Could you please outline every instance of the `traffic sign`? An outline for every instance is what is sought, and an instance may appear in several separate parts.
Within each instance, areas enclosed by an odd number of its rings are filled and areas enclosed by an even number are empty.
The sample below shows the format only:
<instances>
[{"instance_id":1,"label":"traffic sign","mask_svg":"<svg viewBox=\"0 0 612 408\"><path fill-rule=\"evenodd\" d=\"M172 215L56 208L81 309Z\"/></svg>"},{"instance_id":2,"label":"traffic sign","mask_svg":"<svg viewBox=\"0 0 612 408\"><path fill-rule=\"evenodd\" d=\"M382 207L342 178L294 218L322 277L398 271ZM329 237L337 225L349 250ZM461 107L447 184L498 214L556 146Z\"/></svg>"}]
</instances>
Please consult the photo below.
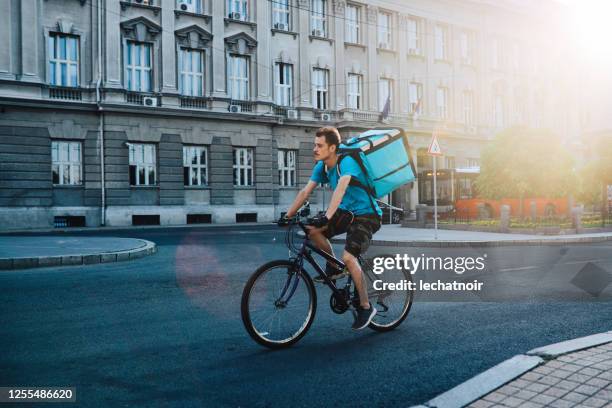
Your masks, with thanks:
<instances>
[{"instance_id":1,"label":"traffic sign","mask_svg":"<svg viewBox=\"0 0 612 408\"><path fill-rule=\"evenodd\" d=\"M434 133L428 149L428 154L435 156L442 156L443 154L435 133Z\"/></svg>"}]
</instances>

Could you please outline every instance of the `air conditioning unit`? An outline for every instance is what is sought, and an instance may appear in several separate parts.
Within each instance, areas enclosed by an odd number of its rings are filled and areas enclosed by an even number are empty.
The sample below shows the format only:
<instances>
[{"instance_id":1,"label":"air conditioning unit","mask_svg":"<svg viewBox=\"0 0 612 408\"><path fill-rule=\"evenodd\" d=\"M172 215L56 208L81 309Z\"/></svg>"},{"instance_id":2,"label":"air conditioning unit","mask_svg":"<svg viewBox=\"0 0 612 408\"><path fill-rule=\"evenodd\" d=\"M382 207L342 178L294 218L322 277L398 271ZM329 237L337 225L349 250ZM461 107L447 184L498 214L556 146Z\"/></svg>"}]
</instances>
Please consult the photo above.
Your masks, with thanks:
<instances>
[{"instance_id":1,"label":"air conditioning unit","mask_svg":"<svg viewBox=\"0 0 612 408\"><path fill-rule=\"evenodd\" d=\"M157 107L158 105L158 99L155 97L144 97L143 100L143 105L149 107Z\"/></svg>"},{"instance_id":2,"label":"air conditioning unit","mask_svg":"<svg viewBox=\"0 0 612 408\"><path fill-rule=\"evenodd\" d=\"M322 30L318 29L314 29L312 30L312 34L313 36L322 37L323 35L323 34Z\"/></svg>"},{"instance_id":3,"label":"air conditioning unit","mask_svg":"<svg viewBox=\"0 0 612 408\"><path fill-rule=\"evenodd\" d=\"M238 12L232 12L229 14L229 18L235 20L242 20L242 17L240 13Z\"/></svg>"},{"instance_id":4,"label":"air conditioning unit","mask_svg":"<svg viewBox=\"0 0 612 408\"><path fill-rule=\"evenodd\" d=\"M320 119L323 121L327 122L331 121L331 114L327 113L321 113L320 115Z\"/></svg>"},{"instance_id":5,"label":"air conditioning unit","mask_svg":"<svg viewBox=\"0 0 612 408\"><path fill-rule=\"evenodd\" d=\"M288 119L297 120L298 118L298 111L294 109L289 109L286 111L287 117Z\"/></svg>"},{"instance_id":6,"label":"air conditioning unit","mask_svg":"<svg viewBox=\"0 0 612 408\"><path fill-rule=\"evenodd\" d=\"M149 5L151 4L151 0L135 0L136 3L144 5Z\"/></svg>"},{"instance_id":7,"label":"air conditioning unit","mask_svg":"<svg viewBox=\"0 0 612 408\"><path fill-rule=\"evenodd\" d=\"M274 28L280 30L286 31L288 30L288 26L287 25L283 23L278 22L274 24Z\"/></svg>"},{"instance_id":8,"label":"air conditioning unit","mask_svg":"<svg viewBox=\"0 0 612 408\"><path fill-rule=\"evenodd\" d=\"M195 5L190 3L185 2L181 2L179 5L179 7L181 11L195 13Z\"/></svg>"},{"instance_id":9,"label":"air conditioning unit","mask_svg":"<svg viewBox=\"0 0 612 408\"><path fill-rule=\"evenodd\" d=\"M240 113L241 111L241 106L239 105L229 105L229 109L228 107L229 112L234 113Z\"/></svg>"}]
</instances>

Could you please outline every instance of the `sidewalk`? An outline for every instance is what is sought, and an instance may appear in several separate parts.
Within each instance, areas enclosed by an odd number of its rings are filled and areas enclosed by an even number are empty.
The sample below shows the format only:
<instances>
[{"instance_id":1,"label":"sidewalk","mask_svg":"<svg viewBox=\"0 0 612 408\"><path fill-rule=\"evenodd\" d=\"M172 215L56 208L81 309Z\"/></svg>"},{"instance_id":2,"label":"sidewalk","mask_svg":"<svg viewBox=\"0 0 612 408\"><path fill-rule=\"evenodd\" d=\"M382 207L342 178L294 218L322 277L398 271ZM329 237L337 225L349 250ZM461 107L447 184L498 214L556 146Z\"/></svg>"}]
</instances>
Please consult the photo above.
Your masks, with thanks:
<instances>
[{"instance_id":1,"label":"sidewalk","mask_svg":"<svg viewBox=\"0 0 612 408\"><path fill-rule=\"evenodd\" d=\"M52 236L0 236L0 270L54 266L117 262L142 257L156 252L156 245L152 242L140 239L107 237L74 237Z\"/></svg>"},{"instance_id":2,"label":"sidewalk","mask_svg":"<svg viewBox=\"0 0 612 408\"><path fill-rule=\"evenodd\" d=\"M572 243L584 243L612 241L612 232L564 235L544 235L510 234L486 232L450 230L438 230L437 235L439 239L435 239L435 231L431 229L405 228L398 225L384 225L373 237L372 244L392 246L445 247L476 246L501 246L524 245L558 245ZM344 242L344 236L339 236L334 242Z\"/></svg>"},{"instance_id":3,"label":"sidewalk","mask_svg":"<svg viewBox=\"0 0 612 408\"><path fill-rule=\"evenodd\" d=\"M477 408L502 407L554 407L558 408L581 407L612 407L612 331L538 348L505 361L444 393L416 408L434 407L439 408L458 408L462 407Z\"/></svg>"}]
</instances>

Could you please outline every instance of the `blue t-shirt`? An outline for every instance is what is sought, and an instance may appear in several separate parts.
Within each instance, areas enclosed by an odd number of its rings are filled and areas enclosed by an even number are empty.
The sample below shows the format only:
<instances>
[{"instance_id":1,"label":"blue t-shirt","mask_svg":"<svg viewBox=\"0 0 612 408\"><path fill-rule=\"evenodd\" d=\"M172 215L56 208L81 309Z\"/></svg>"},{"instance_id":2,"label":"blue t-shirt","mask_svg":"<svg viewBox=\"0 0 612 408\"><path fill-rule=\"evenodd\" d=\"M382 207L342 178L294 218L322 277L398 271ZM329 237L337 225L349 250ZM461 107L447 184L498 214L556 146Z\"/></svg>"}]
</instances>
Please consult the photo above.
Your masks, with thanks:
<instances>
[{"instance_id":1,"label":"blue t-shirt","mask_svg":"<svg viewBox=\"0 0 612 408\"><path fill-rule=\"evenodd\" d=\"M317 183L329 183L332 189L336 189L338 183L339 177L349 175L357 179L366 186L367 184L366 177L355 159L349 156L345 156L340 162L340 176L338 176L337 165L327 171L325 177L325 165L323 161L319 161L315 166L312 173L311 180ZM364 190L360 187L349 185L339 206L340 209L351 211L356 215L360 215L373 214L372 203L373 198ZM379 216L382 216L382 211L374 199L374 205Z\"/></svg>"}]
</instances>

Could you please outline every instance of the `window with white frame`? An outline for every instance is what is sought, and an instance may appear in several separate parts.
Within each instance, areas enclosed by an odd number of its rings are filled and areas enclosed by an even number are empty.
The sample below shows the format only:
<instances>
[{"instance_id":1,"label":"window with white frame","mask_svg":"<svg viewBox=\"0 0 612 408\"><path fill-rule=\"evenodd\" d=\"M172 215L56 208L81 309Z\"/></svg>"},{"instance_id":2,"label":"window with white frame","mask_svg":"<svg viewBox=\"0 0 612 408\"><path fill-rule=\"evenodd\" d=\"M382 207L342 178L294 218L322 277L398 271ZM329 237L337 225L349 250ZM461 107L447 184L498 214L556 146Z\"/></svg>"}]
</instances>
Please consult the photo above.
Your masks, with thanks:
<instances>
[{"instance_id":1,"label":"window with white frame","mask_svg":"<svg viewBox=\"0 0 612 408\"><path fill-rule=\"evenodd\" d=\"M408 50L409 53L415 55L421 55L421 38L420 21L415 18L409 18L407 21L407 28Z\"/></svg>"},{"instance_id":2,"label":"window with white frame","mask_svg":"<svg viewBox=\"0 0 612 408\"><path fill-rule=\"evenodd\" d=\"M500 69L501 65L500 47L500 43L499 39L495 38L494 37L491 41L491 65L493 69Z\"/></svg>"},{"instance_id":3,"label":"window with white frame","mask_svg":"<svg viewBox=\"0 0 612 408\"><path fill-rule=\"evenodd\" d=\"M436 94L436 101L437 113L439 118L444 119L448 118L448 88L444 87L438 87Z\"/></svg>"},{"instance_id":4,"label":"window with white frame","mask_svg":"<svg viewBox=\"0 0 612 408\"><path fill-rule=\"evenodd\" d=\"M129 173L130 185L135 186L141 186L156 185L156 149L154 144L143 144L129 143Z\"/></svg>"},{"instance_id":5,"label":"window with white frame","mask_svg":"<svg viewBox=\"0 0 612 408\"><path fill-rule=\"evenodd\" d=\"M434 30L435 50L435 59L440 60L444 60L448 59L447 50L448 36L447 31L447 27L440 25L436 25Z\"/></svg>"},{"instance_id":6,"label":"window with white frame","mask_svg":"<svg viewBox=\"0 0 612 408\"><path fill-rule=\"evenodd\" d=\"M249 58L245 56L235 55L230 55L228 58L228 74L227 72L229 95L232 100L249 100Z\"/></svg>"},{"instance_id":7,"label":"window with white frame","mask_svg":"<svg viewBox=\"0 0 612 408\"><path fill-rule=\"evenodd\" d=\"M271 1L272 5L273 19L273 28L275 29L289 31L290 29L290 0L275 0Z\"/></svg>"},{"instance_id":8,"label":"window with white frame","mask_svg":"<svg viewBox=\"0 0 612 408\"><path fill-rule=\"evenodd\" d=\"M310 15L311 25L311 34L315 36L323 37L327 37L327 11L326 13L327 1L325 0L311 0L311 11Z\"/></svg>"},{"instance_id":9,"label":"window with white frame","mask_svg":"<svg viewBox=\"0 0 612 408\"><path fill-rule=\"evenodd\" d=\"M82 165L81 142L63 141L52 141L51 147L52 165L52 181L54 185L82 185Z\"/></svg>"},{"instance_id":10,"label":"window with white frame","mask_svg":"<svg viewBox=\"0 0 612 408\"><path fill-rule=\"evenodd\" d=\"M480 166L480 162L479 159L475 158L467 158L467 167L478 167Z\"/></svg>"},{"instance_id":11,"label":"window with white frame","mask_svg":"<svg viewBox=\"0 0 612 408\"><path fill-rule=\"evenodd\" d=\"M378 12L378 47L382 49L392 49L392 17L390 13L384 12Z\"/></svg>"},{"instance_id":12,"label":"window with white frame","mask_svg":"<svg viewBox=\"0 0 612 408\"><path fill-rule=\"evenodd\" d=\"M445 156L445 168L448 169L455 169L455 157L453 156Z\"/></svg>"},{"instance_id":13,"label":"window with white frame","mask_svg":"<svg viewBox=\"0 0 612 408\"><path fill-rule=\"evenodd\" d=\"M148 92L152 91L152 66L151 45L146 43L127 41L126 46L126 58L125 71L126 87L129 91L142 92Z\"/></svg>"},{"instance_id":14,"label":"window with white frame","mask_svg":"<svg viewBox=\"0 0 612 408\"><path fill-rule=\"evenodd\" d=\"M233 148L233 166L234 186L254 186L253 178L253 148Z\"/></svg>"},{"instance_id":15,"label":"window with white frame","mask_svg":"<svg viewBox=\"0 0 612 408\"><path fill-rule=\"evenodd\" d=\"M79 87L79 41L78 37L55 33L50 33L48 40L48 68L49 84L57 86Z\"/></svg>"},{"instance_id":16,"label":"window with white frame","mask_svg":"<svg viewBox=\"0 0 612 408\"><path fill-rule=\"evenodd\" d=\"M297 151L293 150L279 150L278 153L279 184L282 187L296 187L296 159Z\"/></svg>"},{"instance_id":17,"label":"window with white frame","mask_svg":"<svg viewBox=\"0 0 612 408\"><path fill-rule=\"evenodd\" d=\"M362 75L353 73L349 73L347 80L347 107L350 109L362 109Z\"/></svg>"},{"instance_id":18,"label":"window with white frame","mask_svg":"<svg viewBox=\"0 0 612 408\"><path fill-rule=\"evenodd\" d=\"M227 4L228 16L231 19L243 21L248 21L249 12L248 14L249 3L248 0L228 0Z\"/></svg>"},{"instance_id":19,"label":"window with white frame","mask_svg":"<svg viewBox=\"0 0 612 408\"><path fill-rule=\"evenodd\" d=\"M361 40L360 37L360 7L353 4L347 4L345 11L345 19L346 24L345 41L351 43L359 44Z\"/></svg>"},{"instance_id":20,"label":"window with white frame","mask_svg":"<svg viewBox=\"0 0 612 408\"><path fill-rule=\"evenodd\" d=\"M473 92L470 90L465 90L463 93L463 120L466 125L473 125L474 121L474 109Z\"/></svg>"},{"instance_id":21,"label":"window with white frame","mask_svg":"<svg viewBox=\"0 0 612 408\"><path fill-rule=\"evenodd\" d=\"M275 98L277 106L292 106L292 88L293 84L292 69L292 64L280 63L275 64L276 89Z\"/></svg>"},{"instance_id":22,"label":"window with white frame","mask_svg":"<svg viewBox=\"0 0 612 408\"><path fill-rule=\"evenodd\" d=\"M494 97L494 112L493 110L494 116L494 125L499 128L504 127L504 97L500 94L495 94Z\"/></svg>"},{"instance_id":23,"label":"window with white frame","mask_svg":"<svg viewBox=\"0 0 612 408\"><path fill-rule=\"evenodd\" d=\"M199 50L181 48L180 51L179 65L180 79L179 86L181 94L187 96L203 96L204 72L204 52Z\"/></svg>"},{"instance_id":24,"label":"window with white frame","mask_svg":"<svg viewBox=\"0 0 612 408\"><path fill-rule=\"evenodd\" d=\"M388 99L389 101L389 111L393 110L392 109L392 80L387 78L381 78L379 81L379 111L383 111Z\"/></svg>"},{"instance_id":25,"label":"window with white frame","mask_svg":"<svg viewBox=\"0 0 612 408\"><path fill-rule=\"evenodd\" d=\"M466 31L462 31L460 35L460 41L461 61L463 64L470 65L473 63L472 50L472 37L470 33Z\"/></svg>"},{"instance_id":26,"label":"window with white frame","mask_svg":"<svg viewBox=\"0 0 612 408\"><path fill-rule=\"evenodd\" d=\"M409 101L409 113L414 114L418 114L422 113L422 104L423 88L421 83L411 82L409 85L408 93Z\"/></svg>"},{"instance_id":27,"label":"window with white frame","mask_svg":"<svg viewBox=\"0 0 612 408\"><path fill-rule=\"evenodd\" d=\"M177 0L177 9L183 11L195 13L199 14L203 14L204 12L202 4L202 0Z\"/></svg>"},{"instance_id":28,"label":"window with white frame","mask_svg":"<svg viewBox=\"0 0 612 408\"><path fill-rule=\"evenodd\" d=\"M207 159L207 148L204 146L183 146L183 158L184 166L183 164L184 186L204 186L208 184Z\"/></svg>"},{"instance_id":29,"label":"window with white frame","mask_svg":"<svg viewBox=\"0 0 612 408\"><path fill-rule=\"evenodd\" d=\"M313 104L315 109L319 109L323 110L328 109L328 91L329 75L328 70L324 69L314 68L313 71L312 81L313 95Z\"/></svg>"}]
</instances>

